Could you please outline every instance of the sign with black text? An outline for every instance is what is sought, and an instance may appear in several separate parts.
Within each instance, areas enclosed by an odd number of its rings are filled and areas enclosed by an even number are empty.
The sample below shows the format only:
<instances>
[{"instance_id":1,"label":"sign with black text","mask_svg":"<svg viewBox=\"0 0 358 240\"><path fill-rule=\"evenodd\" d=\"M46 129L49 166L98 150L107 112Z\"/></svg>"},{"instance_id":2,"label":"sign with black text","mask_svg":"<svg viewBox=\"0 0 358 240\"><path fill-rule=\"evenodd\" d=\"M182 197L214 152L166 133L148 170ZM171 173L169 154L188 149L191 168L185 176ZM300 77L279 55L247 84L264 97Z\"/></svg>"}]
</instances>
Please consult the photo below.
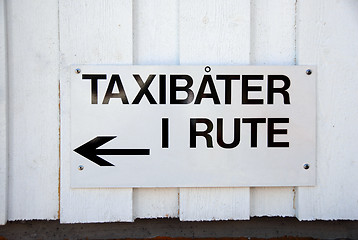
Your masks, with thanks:
<instances>
[{"instance_id":1,"label":"sign with black text","mask_svg":"<svg viewBox=\"0 0 358 240\"><path fill-rule=\"evenodd\" d=\"M80 65L71 67L71 186L75 188L122 187L229 187L252 186L315 186L316 163L316 68L309 66L131 66L109 65Z\"/></svg>"}]
</instances>

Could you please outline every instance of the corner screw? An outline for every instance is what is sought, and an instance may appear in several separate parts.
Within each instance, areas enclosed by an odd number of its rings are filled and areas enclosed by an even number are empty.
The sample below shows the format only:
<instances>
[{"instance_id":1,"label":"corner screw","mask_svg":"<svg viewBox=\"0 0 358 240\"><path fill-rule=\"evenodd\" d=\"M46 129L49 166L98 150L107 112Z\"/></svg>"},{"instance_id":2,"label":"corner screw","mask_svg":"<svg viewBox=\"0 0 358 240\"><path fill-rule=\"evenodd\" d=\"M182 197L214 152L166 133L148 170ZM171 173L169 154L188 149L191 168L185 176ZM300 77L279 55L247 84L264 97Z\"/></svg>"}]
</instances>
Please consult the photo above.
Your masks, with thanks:
<instances>
[{"instance_id":1,"label":"corner screw","mask_svg":"<svg viewBox=\"0 0 358 240\"><path fill-rule=\"evenodd\" d=\"M78 75L81 71L82 70L78 68L75 70Z\"/></svg>"},{"instance_id":2,"label":"corner screw","mask_svg":"<svg viewBox=\"0 0 358 240\"><path fill-rule=\"evenodd\" d=\"M78 170L82 171L84 168L84 166L83 165L79 165L78 168Z\"/></svg>"},{"instance_id":3,"label":"corner screw","mask_svg":"<svg viewBox=\"0 0 358 240\"><path fill-rule=\"evenodd\" d=\"M309 169L310 167L310 165L308 164L304 164L303 167L305 170Z\"/></svg>"},{"instance_id":4,"label":"corner screw","mask_svg":"<svg viewBox=\"0 0 358 240\"><path fill-rule=\"evenodd\" d=\"M312 74L312 70L311 69L307 69L306 72L307 75L311 75Z\"/></svg>"}]
</instances>

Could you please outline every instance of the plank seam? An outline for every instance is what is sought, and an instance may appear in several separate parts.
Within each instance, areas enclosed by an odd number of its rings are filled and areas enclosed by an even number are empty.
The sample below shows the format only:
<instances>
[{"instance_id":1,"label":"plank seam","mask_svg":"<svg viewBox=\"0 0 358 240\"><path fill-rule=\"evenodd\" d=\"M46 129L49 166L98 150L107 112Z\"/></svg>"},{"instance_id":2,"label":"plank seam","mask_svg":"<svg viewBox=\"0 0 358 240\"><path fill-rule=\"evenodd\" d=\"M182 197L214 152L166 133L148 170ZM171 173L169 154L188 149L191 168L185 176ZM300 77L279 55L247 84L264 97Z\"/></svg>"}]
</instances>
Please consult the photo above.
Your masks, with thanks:
<instances>
[{"instance_id":1,"label":"plank seam","mask_svg":"<svg viewBox=\"0 0 358 240\"><path fill-rule=\"evenodd\" d=\"M254 32L253 29L255 25L254 11L254 7L253 0L250 0L250 24L249 22L250 26L249 32L250 30L249 37L250 37L249 42L250 42L249 47L249 65L252 65L253 63L253 42L252 40L256 38L253 36Z\"/></svg>"},{"instance_id":2,"label":"plank seam","mask_svg":"<svg viewBox=\"0 0 358 240\"><path fill-rule=\"evenodd\" d=\"M9 136L8 125L9 121L8 116L9 109L8 98L8 63L7 65L8 60L8 56L7 52L8 46L8 37L6 33L8 28L7 23L8 23L7 18L7 10L6 12L7 5L5 0L3 0L3 11L2 15L3 19L3 23L1 27L3 28L3 48L4 46L3 53L3 67L4 71L3 75L4 79L3 78L4 104L4 121L3 126L4 134L3 132L5 146L2 147L5 150L3 162L5 166L4 167L4 190L3 188L4 194L4 209L0 209L3 211L3 219L0 219L0 225L6 224L7 220L8 204L8 183L9 185L8 176L8 167L9 169L8 162L9 155L8 148L8 142Z\"/></svg>"},{"instance_id":3,"label":"plank seam","mask_svg":"<svg viewBox=\"0 0 358 240\"><path fill-rule=\"evenodd\" d=\"M295 0L295 10L294 27L294 65L297 65L297 0Z\"/></svg>"},{"instance_id":4,"label":"plank seam","mask_svg":"<svg viewBox=\"0 0 358 240\"><path fill-rule=\"evenodd\" d=\"M61 54L58 54L58 111L59 109L58 116L58 137L59 141L58 143L59 147L58 158L59 163L58 168L58 219L60 219L61 199L61 83L60 79L61 61ZM61 53L60 40L60 0L58 0L57 3L57 11L58 15L57 17L58 21L57 25L58 31L58 52Z\"/></svg>"}]
</instances>

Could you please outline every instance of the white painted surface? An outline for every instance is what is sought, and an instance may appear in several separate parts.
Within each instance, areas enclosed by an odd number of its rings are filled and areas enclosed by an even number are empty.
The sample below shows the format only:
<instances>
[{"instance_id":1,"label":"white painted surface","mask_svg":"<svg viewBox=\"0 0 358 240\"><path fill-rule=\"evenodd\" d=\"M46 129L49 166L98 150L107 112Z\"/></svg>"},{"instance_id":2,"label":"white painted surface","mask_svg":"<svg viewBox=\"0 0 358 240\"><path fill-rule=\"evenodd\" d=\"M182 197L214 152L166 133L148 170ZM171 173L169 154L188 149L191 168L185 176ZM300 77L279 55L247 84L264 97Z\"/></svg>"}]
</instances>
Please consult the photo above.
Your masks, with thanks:
<instances>
[{"instance_id":1,"label":"white painted surface","mask_svg":"<svg viewBox=\"0 0 358 240\"><path fill-rule=\"evenodd\" d=\"M0 0L0 225L5 224L7 220L8 194L8 129L8 99L7 93L8 89L7 84L7 73L6 36L6 29L5 0Z\"/></svg>"},{"instance_id":2,"label":"white painted surface","mask_svg":"<svg viewBox=\"0 0 358 240\"><path fill-rule=\"evenodd\" d=\"M9 121L8 129L9 133L9 193L8 220L35 219L58 219L59 139L59 91L58 87L59 81L58 77L59 69L58 18L58 4L57 0L43 1L27 1L15 0L6 2L7 27L8 45Z\"/></svg>"},{"instance_id":3,"label":"white painted surface","mask_svg":"<svg viewBox=\"0 0 358 240\"><path fill-rule=\"evenodd\" d=\"M296 8L296 0L272 0L268 1L264 0L255 0L251 2L251 41L250 45L251 51L251 57L250 64L257 65L295 65L295 60L296 48L295 44L296 20L295 14Z\"/></svg>"},{"instance_id":4,"label":"white painted surface","mask_svg":"<svg viewBox=\"0 0 358 240\"><path fill-rule=\"evenodd\" d=\"M185 221L206 221L229 220L248 220L250 213L249 205L250 199L250 195L245 191L250 188L180 188L180 200L179 204L180 210L180 220Z\"/></svg>"},{"instance_id":5,"label":"white painted surface","mask_svg":"<svg viewBox=\"0 0 358 240\"><path fill-rule=\"evenodd\" d=\"M358 193L355 186L358 181L357 169L358 171L357 147L358 129L356 125L358 117L358 99L357 95L358 89L358 60L357 56L358 48L358 23L357 19L358 5L357 1L308 1L299 1L297 7L298 11L297 30L297 64L316 64L319 78L317 84L318 93L317 98L317 187L298 188L297 197L297 217L301 220L307 220L322 219L326 220L341 219L358 219Z\"/></svg>"},{"instance_id":6,"label":"white painted surface","mask_svg":"<svg viewBox=\"0 0 358 240\"><path fill-rule=\"evenodd\" d=\"M132 204L132 189L70 189L70 146L64 144L69 144L70 132L70 120L69 109L70 90L69 85L71 65L76 63L81 64L89 63L98 64L112 63L123 64L132 64L132 1L128 0L124 1L100 1L90 0L86 1L60 1L60 35L61 69L60 75L61 87L61 184L61 223L91 222L133 221Z\"/></svg>"},{"instance_id":7,"label":"white painted surface","mask_svg":"<svg viewBox=\"0 0 358 240\"><path fill-rule=\"evenodd\" d=\"M176 65L179 63L178 22L178 8L179 0L153 0L149 1L145 0L133 0L133 64L138 65Z\"/></svg>"},{"instance_id":8,"label":"white painted surface","mask_svg":"<svg viewBox=\"0 0 358 240\"><path fill-rule=\"evenodd\" d=\"M250 215L251 217L255 216L259 217L266 216L282 216L280 217L289 216L295 216L295 192L294 188L286 187L266 187L262 188L254 187L250 189Z\"/></svg>"},{"instance_id":9,"label":"white painted surface","mask_svg":"<svg viewBox=\"0 0 358 240\"><path fill-rule=\"evenodd\" d=\"M240 64L244 65L249 64L250 58L250 1L246 0L239 3L236 1L218 1L214 0L206 1L202 0L198 1L183 0L179 2L179 53L181 65L188 64ZM250 206L250 188L207 188L203 189L197 188L192 189L188 188L180 188L180 220L185 221L194 220L198 221L207 220L248 219ZM218 202L221 202L221 207L218 207ZM191 199L196 199L196 201L191 201ZM206 201L197 201L202 199Z\"/></svg>"},{"instance_id":10,"label":"white painted surface","mask_svg":"<svg viewBox=\"0 0 358 240\"><path fill-rule=\"evenodd\" d=\"M133 64L153 64L157 65L170 64L174 65L178 64L179 59L178 24L178 12L179 0L173 0L169 1L165 0L133 0ZM133 191L133 210L134 218L150 218L167 217L178 217L178 200L179 192L178 188L171 188L149 189L135 188Z\"/></svg>"},{"instance_id":11,"label":"white painted surface","mask_svg":"<svg viewBox=\"0 0 358 240\"><path fill-rule=\"evenodd\" d=\"M292 65L297 54L297 64L317 65L318 72L317 139L317 187L300 188L294 193L292 188L252 188L250 193L250 188L194 189L180 189L180 215L182 220L227 219L247 219L251 216L296 216L302 220L327 219L358 219L357 194L354 188L357 181L356 139L358 135L355 123L358 116L356 95L357 89L357 14L358 9L356 1L319 0L314 2L305 0L292 1L187 1L179 0L166 2L157 0L152 4L139 0L133 1L89 1L78 2L59 0L60 9L56 8L59 1L7 1L6 13L7 17L9 96L8 106L9 158L9 193L8 220L31 219L57 219L58 201L58 101L58 61L61 61L61 97L65 108L69 104L66 89L69 77L68 65L76 63L173 64L245 64ZM69 166L65 163L69 153L62 150L61 191L61 222L76 222L130 221L134 218L178 217L178 189L161 189L71 190L69 186ZM68 112L62 111L62 138L69 138L68 131L69 125ZM61 52L58 51L58 27L60 23ZM292 25L294 17L293 9L297 14L296 25ZM134 23L132 27L132 11Z\"/></svg>"},{"instance_id":12,"label":"white painted surface","mask_svg":"<svg viewBox=\"0 0 358 240\"><path fill-rule=\"evenodd\" d=\"M134 218L168 218L178 217L179 202L179 198L178 189L176 188L138 188L133 190L133 212Z\"/></svg>"},{"instance_id":13,"label":"white painted surface","mask_svg":"<svg viewBox=\"0 0 358 240\"><path fill-rule=\"evenodd\" d=\"M257 65L294 65L296 58L296 45L295 41L296 29L296 1L292 0L273 0L269 1L263 0L255 0L251 2L251 55L250 64ZM250 216L295 216L294 201L294 188L290 187L282 187L278 188L251 188Z\"/></svg>"}]
</instances>

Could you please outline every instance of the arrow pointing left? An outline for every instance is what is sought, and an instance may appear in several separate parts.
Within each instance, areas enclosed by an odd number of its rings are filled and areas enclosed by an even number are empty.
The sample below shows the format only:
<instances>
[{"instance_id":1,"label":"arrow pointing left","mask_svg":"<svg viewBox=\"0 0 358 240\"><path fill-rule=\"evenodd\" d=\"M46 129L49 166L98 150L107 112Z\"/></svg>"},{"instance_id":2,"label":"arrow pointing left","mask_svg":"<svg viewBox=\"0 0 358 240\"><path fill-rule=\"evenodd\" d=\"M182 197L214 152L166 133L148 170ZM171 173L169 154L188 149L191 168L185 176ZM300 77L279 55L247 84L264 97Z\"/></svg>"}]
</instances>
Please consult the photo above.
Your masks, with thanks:
<instances>
[{"instance_id":1,"label":"arrow pointing left","mask_svg":"<svg viewBox=\"0 0 358 240\"><path fill-rule=\"evenodd\" d=\"M117 137L115 136L99 136L95 138L75 149L74 150L74 151L93 162L99 165L100 166L114 166L113 164L109 162L98 156L99 155L150 155L150 149L99 149L97 148L101 146L115 138Z\"/></svg>"}]
</instances>

